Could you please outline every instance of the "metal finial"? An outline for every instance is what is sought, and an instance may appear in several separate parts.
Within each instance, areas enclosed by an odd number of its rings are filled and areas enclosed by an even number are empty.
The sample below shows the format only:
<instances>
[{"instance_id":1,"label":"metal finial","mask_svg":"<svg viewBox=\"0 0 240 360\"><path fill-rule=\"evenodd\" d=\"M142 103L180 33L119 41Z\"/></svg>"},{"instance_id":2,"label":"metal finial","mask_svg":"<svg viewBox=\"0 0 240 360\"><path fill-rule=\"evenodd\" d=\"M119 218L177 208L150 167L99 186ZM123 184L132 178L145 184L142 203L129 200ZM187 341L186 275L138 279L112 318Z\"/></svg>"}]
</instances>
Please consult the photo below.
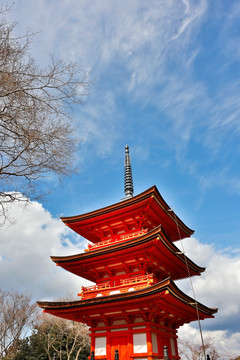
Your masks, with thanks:
<instances>
[{"instance_id":1,"label":"metal finial","mask_svg":"<svg viewBox=\"0 0 240 360\"><path fill-rule=\"evenodd\" d=\"M134 190L133 187L133 182L131 164L131 160L129 154L129 148L127 144L125 147L125 151L124 170L124 188L125 198L131 198L133 195Z\"/></svg>"}]
</instances>

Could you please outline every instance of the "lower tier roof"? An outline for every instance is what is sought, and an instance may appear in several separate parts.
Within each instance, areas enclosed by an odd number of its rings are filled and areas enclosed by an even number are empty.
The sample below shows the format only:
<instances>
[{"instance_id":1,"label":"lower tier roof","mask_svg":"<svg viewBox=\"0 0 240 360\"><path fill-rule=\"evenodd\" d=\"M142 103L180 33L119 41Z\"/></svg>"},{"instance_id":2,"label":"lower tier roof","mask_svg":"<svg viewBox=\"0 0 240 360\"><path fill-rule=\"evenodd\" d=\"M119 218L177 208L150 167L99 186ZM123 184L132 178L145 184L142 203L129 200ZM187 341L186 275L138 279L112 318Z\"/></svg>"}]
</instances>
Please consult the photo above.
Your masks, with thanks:
<instances>
[{"instance_id":1,"label":"lower tier roof","mask_svg":"<svg viewBox=\"0 0 240 360\"><path fill-rule=\"evenodd\" d=\"M111 295L84 300L61 302L52 302L38 301L37 304L47 313L74 321L83 322L90 326L97 326L97 323L103 321L110 325L113 319L120 318L125 318L127 322L134 322L135 318L141 316L146 321L153 321L157 323L166 323L175 329L184 324L198 319L197 313L200 319L211 318L217 312L217 308L209 308L193 299L181 291L170 278L168 278L150 287L125 293Z\"/></svg>"}]
</instances>

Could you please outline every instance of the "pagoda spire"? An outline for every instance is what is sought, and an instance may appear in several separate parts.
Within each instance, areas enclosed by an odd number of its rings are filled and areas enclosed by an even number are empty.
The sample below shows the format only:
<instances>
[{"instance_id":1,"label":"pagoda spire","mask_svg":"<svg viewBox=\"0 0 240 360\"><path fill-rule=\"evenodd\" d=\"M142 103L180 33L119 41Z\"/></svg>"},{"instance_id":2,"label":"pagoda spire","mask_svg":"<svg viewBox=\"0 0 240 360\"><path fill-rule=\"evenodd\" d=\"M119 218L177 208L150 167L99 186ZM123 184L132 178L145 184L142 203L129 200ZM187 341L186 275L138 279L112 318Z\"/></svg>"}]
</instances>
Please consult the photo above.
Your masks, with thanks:
<instances>
[{"instance_id":1,"label":"pagoda spire","mask_svg":"<svg viewBox=\"0 0 240 360\"><path fill-rule=\"evenodd\" d=\"M131 198L133 195L134 190L133 187L133 180L132 175L131 160L129 154L129 148L127 144L125 147L125 151L124 170L124 187L125 199Z\"/></svg>"}]
</instances>

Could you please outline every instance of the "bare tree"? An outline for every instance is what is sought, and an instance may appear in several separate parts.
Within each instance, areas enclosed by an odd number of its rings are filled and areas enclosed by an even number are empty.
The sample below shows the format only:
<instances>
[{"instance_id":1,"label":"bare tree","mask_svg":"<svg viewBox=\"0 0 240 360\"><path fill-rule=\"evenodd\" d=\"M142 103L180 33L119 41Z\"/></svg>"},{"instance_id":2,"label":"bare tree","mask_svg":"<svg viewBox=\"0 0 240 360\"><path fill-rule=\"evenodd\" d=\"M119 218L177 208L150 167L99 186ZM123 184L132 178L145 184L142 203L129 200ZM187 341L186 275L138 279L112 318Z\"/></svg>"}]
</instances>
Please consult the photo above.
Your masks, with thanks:
<instances>
[{"instance_id":1,"label":"bare tree","mask_svg":"<svg viewBox=\"0 0 240 360\"><path fill-rule=\"evenodd\" d=\"M182 360L205 360L205 355L209 355L210 359L212 360L229 359L233 359L235 355L228 353L230 354L220 354L217 350L214 345L214 341L211 339L206 339L205 342L204 346L195 344L191 341L184 341L180 339L178 340L179 350L179 354Z\"/></svg>"},{"instance_id":2,"label":"bare tree","mask_svg":"<svg viewBox=\"0 0 240 360\"><path fill-rule=\"evenodd\" d=\"M29 328L36 310L36 305L31 303L31 297L28 295L15 292L5 292L0 289L0 359L8 356L14 353L14 349L16 349L21 339Z\"/></svg>"},{"instance_id":3,"label":"bare tree","mask_svg":"<svg viewBox=\"0 0 240 360\"><path fill-rule=\"evenodd\" d=\"M0 30L0 205L3 217L6 218L6 203L16 201L26 201L26 198L35 197L38 193L37 188L38 180L49 173L54 173L60 176L70 174L74 169L74 154L78 148L79 140L73 127L71 118L73 106L81 104L88 93L90 83L86 74L80 66L51 58L47 68L40 68L29 54L29 48L34 35L28 34L18 38L14 37L14 24L9 24L5 19L5 11L1 11Z\"/></svg>"},{"instance_id":4,"label":"bare tree","mask_svg":"<svg viewBox=\"0 0 240 360\"><path fill-rule=\"evenodd\" d=\"M35 329L37 336L47 355L49 360L53 359L53 354L57 355L58 360L62 360L79 359L80 353L84 350L88 350L90 346L89 333L88 329L86 325L78 322L75 322L52 316L47 314L44 314L39 317L37 322L35 325Z\"/></svg>"}]
</instances>

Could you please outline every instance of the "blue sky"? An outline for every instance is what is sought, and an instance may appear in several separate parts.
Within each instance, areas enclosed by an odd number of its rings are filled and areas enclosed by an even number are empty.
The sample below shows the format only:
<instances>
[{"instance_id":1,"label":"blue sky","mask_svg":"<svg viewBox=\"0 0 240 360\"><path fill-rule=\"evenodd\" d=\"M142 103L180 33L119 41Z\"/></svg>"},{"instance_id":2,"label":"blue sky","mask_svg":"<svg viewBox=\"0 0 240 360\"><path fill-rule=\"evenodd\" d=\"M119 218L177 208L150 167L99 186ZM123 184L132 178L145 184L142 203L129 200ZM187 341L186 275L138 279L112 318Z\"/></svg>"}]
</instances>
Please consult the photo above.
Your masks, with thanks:
<instances>
[{"instance_id":1,"label":"blue sky","mask_svg":"<svg viewBox=\"0 0 240 360\"><path fill-rule=\"evenodd\" d=\"M232 270L226 280L240 287L240 249L239 245L240 233L239 219L240 215L240 167L239 163L240 149L240 80L240 5L238 1L142 0L121 1L53 0L17 0L8 18L18 22L16 32L23 35L28 28L36 34L31 53L40 64L47 64L50 52L67 61L77 62L90 73L94 84L84 105L74 111L74 124L82 140L76 161L80 166L80 173L70 178L63 178L61 185L55 177L49 177L43 184L43 190L52 192L38 209L47 212L51 219L82 213L117 202L123 197L123 165L125 144L129 144L132 163L135 195L155 184L166 201L190 228L195 230L194 237L206 252L201 255L195 253L196 243L189 251L200 260L199 266L211 265L209 254L216 260L212 275L218 276L217 267L224 272L224 260ZM225 332L214 336L220 341L224 337L231 343L232 336L240 336L236 323L231 329L217 319L216 328ZM240 316L239 304L236 300L233 309L225 324L233 317ZM216 291L212 303L208 304L208 298L204 299L206 304L215 307L221 305L213 302L217 297ZM196 283L201 287L199 278Z\"/></svg>"},{"instance_id":2,"label":"blue sky","mask_svg":"<svg viewBox=\"0 0 240 360\"><path fill-rule=\"evenodd\" d=\"M240 58L239 31L240 6L238 2L176 1L133 1L129 2L99 1L64 1L56 2L35 1L31 4L22 0L17 2L11 15L19 24L19 33L29 28L37 33L33 47L33 53L40 63L49 61L47 55L52 52L68 61L76 61L89 71L95 84L84 106L75 110L74 117L82 142L78 157L81 170L79 175L63 181L61 186L55 179L46 183L46 191L53 190L44 206L55 215L70 215L117 201L123 196L123 157L125 144L129 145L132 160L135 194L155 184L166 199L199 235L202 241L213 242L220 248L231 245L236 247L240 236L239 217L240 210L239 201L240 192L239 167L240 102L239 63Z\"/></svg>"}]
</instances>

